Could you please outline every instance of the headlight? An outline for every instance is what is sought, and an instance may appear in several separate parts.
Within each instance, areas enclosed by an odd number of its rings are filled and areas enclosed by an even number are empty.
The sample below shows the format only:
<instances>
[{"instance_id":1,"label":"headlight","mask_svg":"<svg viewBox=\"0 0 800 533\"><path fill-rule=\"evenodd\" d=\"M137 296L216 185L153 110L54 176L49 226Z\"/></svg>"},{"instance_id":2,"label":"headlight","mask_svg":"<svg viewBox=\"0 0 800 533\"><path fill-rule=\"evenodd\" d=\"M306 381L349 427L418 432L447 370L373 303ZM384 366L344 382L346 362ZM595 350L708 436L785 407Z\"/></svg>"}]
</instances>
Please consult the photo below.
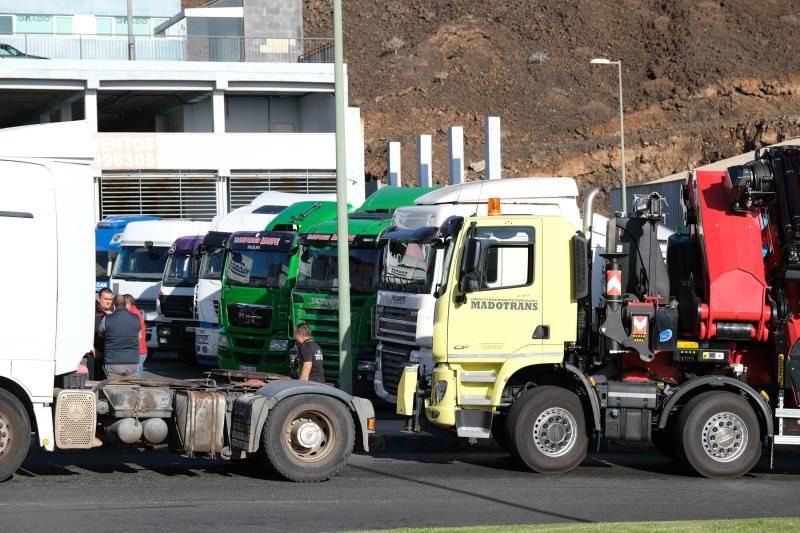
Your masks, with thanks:
<instances>
[{"instance_id":1,"label":"headlight","mask_svg":"<svg viewBox=\"0 0 800 533\"><path fill-rule=\"evenodd\" d=\"M269 347L269 351L284 351L288 349L288 339L274 339L270 341Z\"/></svg>"},{"instance_id":2,"label":"headlight","mask_svg":"<svg viewBox=\"0 0 800 533\"><path fill-rule=\"evenodd\" d=\"M436 382L432 388L431 395L431 401L433 404L437 404L441 402L444 398L447 392L448 382L444 380L441 380Z\"/></svg>"},{"instance_id":3,"label":"headlight","mask_svg":"<svg viewBox=\"0 0 800 533\"><path fill-rule=\"evenodd\" d=\"M196 344L208 344L208 335L196 335Z\"/></svg>"},{"instance_id":4,"label":"headlight","mask_svg":"<svg viewBox=\"0 0 800 533\"><path fill-rule=\"evenodd\" d=\"M218 343L220 347L229 347L229 343L228 339L226 335L220 335L219 338L219 343Z\"/></svg>"},{"instance_id":5,"label":"headlight","mask_svg":"<svg viewBox=\"0 0 800 533\"><path fill-rule=\"evenodd\" d=\"M375 361L359 361L357 365L357 370L359 371L374 372L375 370Z\"/></svg>"},{"instance_id":6,"label":"headlight","mask_svg":"<svg viewBox=\"0 0 800 533\"><path fill-rule=\"evenodd\" d=\"M171 328L167 327L162 327L158 328L158 335L161 336L170 336L171 334Z\"/></svg>"}]
</instances>

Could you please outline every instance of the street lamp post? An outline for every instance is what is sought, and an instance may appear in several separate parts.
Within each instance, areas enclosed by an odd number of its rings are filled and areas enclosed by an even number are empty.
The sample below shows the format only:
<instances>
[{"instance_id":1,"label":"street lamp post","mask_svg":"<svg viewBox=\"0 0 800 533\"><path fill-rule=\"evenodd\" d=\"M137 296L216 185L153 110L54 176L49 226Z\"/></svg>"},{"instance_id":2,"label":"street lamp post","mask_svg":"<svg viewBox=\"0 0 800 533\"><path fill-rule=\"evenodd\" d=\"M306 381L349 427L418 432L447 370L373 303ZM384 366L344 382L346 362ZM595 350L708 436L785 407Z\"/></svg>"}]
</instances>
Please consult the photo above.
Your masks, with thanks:
<instances>
[{"instance_id":1,"label":"street lamp post","mask_svg":"<svg viewBox=\"0 0 800 533\"><path fill-rule=\"evenodd\" d=\"M337 202L337 247L339 327L339 387L346 392L352 393L352 376L351 331L348 229L347 206L347 183L345 133L345 86L343 57L342 0L333 0L334 28L334 61L336 128L336 180Z\"/></svg>"},{"instance_id":2,"label":"street lamp post","mask_svg":"<svg viewBox=\"0 0 800 533\"><path fill-rule=\"evenodd\" d=\"M606 58L595 58L590 61L590 64L597 65L616 65L618 69L619 101L620 129L621 165L621 178L622 210L624 214L627 214L626 176L625 153L624 126L623 100L622 79L622 60L612 61Z\"/></svg>"}]
</instances>

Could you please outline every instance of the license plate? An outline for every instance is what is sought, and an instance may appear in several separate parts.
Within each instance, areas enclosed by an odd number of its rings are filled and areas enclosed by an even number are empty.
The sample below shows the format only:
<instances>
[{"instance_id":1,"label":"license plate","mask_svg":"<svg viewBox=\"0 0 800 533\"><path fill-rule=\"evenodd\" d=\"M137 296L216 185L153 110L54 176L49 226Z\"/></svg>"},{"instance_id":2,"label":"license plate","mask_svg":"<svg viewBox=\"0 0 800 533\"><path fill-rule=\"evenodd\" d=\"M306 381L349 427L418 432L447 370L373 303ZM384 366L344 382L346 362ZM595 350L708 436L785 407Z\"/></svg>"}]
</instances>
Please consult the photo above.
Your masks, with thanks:
<instances>
[{"instance_id":1,"label":"license plate","mask_svg":"<svg viewBox=\"0 0 800 533\"><path fill-rule=\"evenodd\" d=\"M251 372L256 372L257 370L258 369L254 366L240 365L240 371Z\"/></svg>"},{"instance_id":2,"label":"license plate","mask_svg":"<svg viewBox=\"0 0 800 533\"><path fill-rule=\"evenodd\" d=\"M195 333L196 329L196 327L193 327L189 326L185 328L187 333Z\"/></svg>"}]
</instances>

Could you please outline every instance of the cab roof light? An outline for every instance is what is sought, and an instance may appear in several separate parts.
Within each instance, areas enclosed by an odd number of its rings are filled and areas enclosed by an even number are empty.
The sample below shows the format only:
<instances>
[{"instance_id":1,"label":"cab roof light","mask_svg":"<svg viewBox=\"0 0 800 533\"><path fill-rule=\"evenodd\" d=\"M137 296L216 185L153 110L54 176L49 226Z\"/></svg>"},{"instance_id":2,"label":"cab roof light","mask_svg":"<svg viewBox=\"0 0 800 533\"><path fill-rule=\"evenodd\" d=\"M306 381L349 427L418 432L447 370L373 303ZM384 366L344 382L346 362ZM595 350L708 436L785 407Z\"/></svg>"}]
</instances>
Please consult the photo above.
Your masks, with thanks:
<instances>
[{"instance_id":1,"label":"cab roof light","mask_svg":"<svg viewBox=\"0 0 800 533\"><path fill-rule=\"evenodd\" d=\"M487 206L488 216L496 216L501 215L500 198L489 198L488 201Z\"/></svg>"}]
</instances>

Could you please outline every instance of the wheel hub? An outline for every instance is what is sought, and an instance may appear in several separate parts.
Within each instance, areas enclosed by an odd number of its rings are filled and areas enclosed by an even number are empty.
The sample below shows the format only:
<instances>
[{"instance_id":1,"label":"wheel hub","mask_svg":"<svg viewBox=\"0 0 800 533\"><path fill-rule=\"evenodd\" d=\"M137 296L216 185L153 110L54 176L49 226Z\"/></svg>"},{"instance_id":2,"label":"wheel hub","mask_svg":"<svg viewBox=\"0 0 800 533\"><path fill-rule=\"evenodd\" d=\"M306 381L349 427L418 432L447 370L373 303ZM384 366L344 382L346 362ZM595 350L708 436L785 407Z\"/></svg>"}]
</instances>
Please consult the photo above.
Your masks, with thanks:
<instances>
[{"instance_id":1,"label":"wheel hub","mask_svg":"<svg viewBox=\"0 0 800 533\"><path fill-rule=\"evenodd\" d=\"M707 455L717 462L730 462L739 458L744 452L748 443L748 432L745 423L738 415L728 412L722 412L714 415L708 419L703 428L702 437L703 448Z\"/></svg>"},{"instance_id":2,"label":"wheel hub","mask_svg":"<svg viewBox=\"0 0 800 533\"><path fill-rule=\"evenodd\" d=\"M323 437L322 429L316 423L309 421L305 421L293 427L292 438L295 444L306 449L312 449L320 444Z\"/></svg>"},{"instance_id":3,"label":"wheel hub","mask_svg":"<svg viewBox=\"0 0 800 533\"><path fill-rule=\"evenodd\" d=\"M0 456L2 456L8 449L11 437L10 427L4 417L0 414Z\"/></svg>"},{"instance_id":4,"label":"wheel hub","mask_svg":"<svg viewBox=\"0 0 800 533\"><path fill-rule=\"evenodd\" d=\"M577 439L576 422L572 414L564 409L556 407L544 410L536 420L533 427L533 436L535 445L540 452L549 457L557 457L568 453L574 445Z\"/></svg>"}]
</instances>

